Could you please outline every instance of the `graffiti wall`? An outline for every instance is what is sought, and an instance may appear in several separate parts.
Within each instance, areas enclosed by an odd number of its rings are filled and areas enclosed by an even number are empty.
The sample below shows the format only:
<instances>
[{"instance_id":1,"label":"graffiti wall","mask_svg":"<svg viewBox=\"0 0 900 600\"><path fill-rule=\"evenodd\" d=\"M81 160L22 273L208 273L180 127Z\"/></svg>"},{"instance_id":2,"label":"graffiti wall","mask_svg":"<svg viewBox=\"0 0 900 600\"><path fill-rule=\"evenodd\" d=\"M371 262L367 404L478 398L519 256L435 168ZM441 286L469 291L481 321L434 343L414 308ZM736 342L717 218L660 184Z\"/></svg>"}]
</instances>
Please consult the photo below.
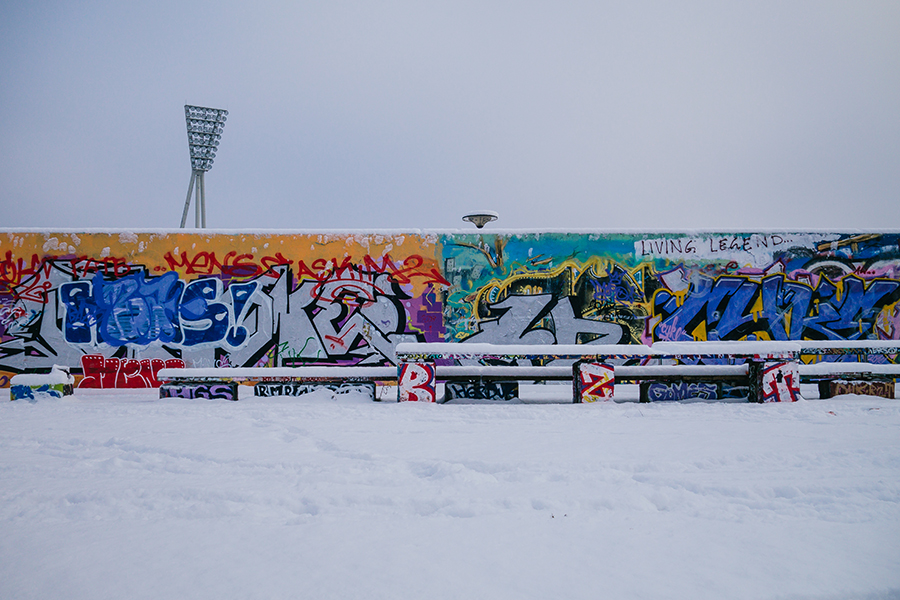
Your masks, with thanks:
<instances>
[{"instance_id":1,"label":"graffiti wall","mask_svg":"<svg viewBox=\"0 0 900 600\"><path fill-rule=\"evenodd\" d=\"M158 385L154 374L167 361L188 366L287 366L305 364L392 365L397 342L436 341L551 344L650 343L661 340L826 339L900 339L900 233L745 233L741 234L533 233L412 233L38 232L0 231L0 386L14 373L64 364L110 386Z\"/></svg>"},{"instance_id":2,"label":"graffiti wall","mask_svg":"<svg viewBox=\"0 0 900 600\"><path fill-rule=\"evenodd\" d=\"M11 373L63 364L75 367L101 365L149 364L161 365L168 360L182 360L186 366L287 366L306 363L384 365L393 363L395 344L405 341L442 341L440 293L447 286L439 268L437 236L417 235L246 235L179 233L31 233L1 232L0 267L0 374L7 378Z\"/></svg>"},{"instance_id":3,"label":"graffiti wall","mask_svg":"<svg viewBox=\"0 0 900 600\"><path fill-rule=\"evenodd\" d=\"M448 236L442 239L444 276L450 284L443 307L447 340L516 343L646 343L689 340L888 339L900 338L900 251L898 234L765 234L645 235L605 234L543 234L507 236Z\"/></svg>"}]
</instances>

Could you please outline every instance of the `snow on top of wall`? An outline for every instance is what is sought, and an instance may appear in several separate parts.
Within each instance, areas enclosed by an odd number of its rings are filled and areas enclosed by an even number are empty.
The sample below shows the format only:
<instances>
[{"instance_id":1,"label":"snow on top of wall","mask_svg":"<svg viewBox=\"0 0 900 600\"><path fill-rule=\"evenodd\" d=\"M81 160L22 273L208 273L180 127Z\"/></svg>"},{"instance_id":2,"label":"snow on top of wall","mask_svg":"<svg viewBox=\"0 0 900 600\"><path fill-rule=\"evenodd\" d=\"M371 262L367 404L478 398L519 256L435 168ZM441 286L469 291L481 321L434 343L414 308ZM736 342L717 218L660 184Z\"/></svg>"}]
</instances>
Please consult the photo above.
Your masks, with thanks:
<instances>
[{"instance_id":1,"label":"snow on top of wall","mask_svg":"<svg viewBox=\"0 0 900 600\"><path fill-rule=\"evenodd\" d=\"M604 236L615 235L655 236L666 235L685 237L696 235L737 234L743 235L758 234L775 234L852 235L869 233L900 234L899 228L872 229L838 228L820 229L781 228L763 229L705 228L678 230L652 228L642 229L627 228L619 229L546 228L522 229L489 228L480 230L471 228L421 229L416 228L402 229L258 229L235 229L231 228L215 229L147 228L94 228L0 227L0 234L42 233L47 235L58 234L105 234L125 236L120 242L138 241L133 236L140 234L172 235L179 234L208 235L258 235L262 236L283 235L312 235L345 237L349 235L357 237L412 235L417 236L452 235L524 235L559 234L594 235Z\"/></svg>"}]
</instances>

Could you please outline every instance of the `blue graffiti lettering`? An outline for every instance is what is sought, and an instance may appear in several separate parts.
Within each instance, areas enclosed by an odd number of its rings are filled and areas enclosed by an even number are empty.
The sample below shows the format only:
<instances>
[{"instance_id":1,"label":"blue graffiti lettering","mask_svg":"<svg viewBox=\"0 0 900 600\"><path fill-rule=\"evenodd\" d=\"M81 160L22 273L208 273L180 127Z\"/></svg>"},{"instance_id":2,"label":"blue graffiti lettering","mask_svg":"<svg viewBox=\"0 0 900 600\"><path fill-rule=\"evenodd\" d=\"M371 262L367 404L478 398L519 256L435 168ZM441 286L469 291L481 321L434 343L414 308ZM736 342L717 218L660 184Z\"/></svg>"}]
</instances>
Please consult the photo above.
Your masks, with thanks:
<instances>
[{"instance_id":1,"label":"blue graffiti lettering","mask_svg":"<svg viewBox=\"0 0 900 600\"><path fill-rule=\"evenodd\" d=\"M76 281L62 284L59 288L59 294L60 300L65 307L65 317L63 329L64 338L67 342L75 344L89 344L93 342L93 331L97 321L97 310L92 294L92 287L90 281Z\"/></svg>"},{"instance_id":2,"label":"blue graffiti lettering","mask_svg":"<svg viewBox=\"0 0 900 600\"><path fill-rule=\"evenodd\" d=\"M157 278L147 279L140 273L134 273L113 281L104 281L102 274L98 273L93 278L93 296L98 316L97 331L97 341L116 346L132 343L145 344L156 341L178 343L182 336L175 317L182 285L175 273L169 273Z\"/></svg>"},{"instance_id":3,"label":"blue graffiti lettering","mask_svg":"<svg viewBox=\"0 0 900 600\"><path fill-rule=\"evenodd\" d=\"M659 290L654 297L654 313L662 318L654 330L654 340L691 340L697 328L705 327L707 340L737 340L752 335L764 334L775 340L802 339L865 339L870 335L883 308L900 300L900 281L878 279L867 282L855 276L845 277L839 285L822 276L814 289L801 283L787 280L783 274L768 276L759 282L741 277L726 276L716 279L701 277L693 282L684 302L667 290Z\"/></svg>"},{"instance_id":4,"label":"blue graffiti lettering","mask_svg":"<svg viewBox=\"0 0 900 600\"><path fill-rule=\"evenodd\" d=\"M693 382L652 382L647 385L647 399L650 401L675 401L693 399L699 399L710 400L719 398L719 392L717 384L713 383Z\"/></svg>"},{"instance_id":5,"label":"blue graffiti lettering","mask_svg":"<svg viewBox=\"0 0 900 600\"><path fill-rule=\"evenodd\" d=\"M224 340L230 327L228 307L224 303L216 301L222 294L222 281L214 278L206 278L196 280L188 284L184 291L178 313L184 330L184 338L183 345L190 346L205 343L212 343Z\"/></svg>"}]
</instances>

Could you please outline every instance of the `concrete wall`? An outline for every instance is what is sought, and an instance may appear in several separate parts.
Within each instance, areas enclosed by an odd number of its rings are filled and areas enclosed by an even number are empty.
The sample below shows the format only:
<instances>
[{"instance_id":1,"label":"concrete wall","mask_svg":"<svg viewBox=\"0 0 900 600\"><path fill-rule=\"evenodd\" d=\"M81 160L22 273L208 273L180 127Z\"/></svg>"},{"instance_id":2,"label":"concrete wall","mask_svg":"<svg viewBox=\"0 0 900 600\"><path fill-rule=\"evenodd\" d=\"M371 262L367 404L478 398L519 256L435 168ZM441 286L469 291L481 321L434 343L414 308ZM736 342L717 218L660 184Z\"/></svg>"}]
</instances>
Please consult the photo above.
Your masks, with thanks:
<instances>
[{"instance_id":1,"label":"concrete wall","mask_svg":"<svg viewBox=\"0 0 900 600\"><path fill-rule=\"evenodd\" d=\"M658 340L823 339L900 339L900 233L530 233L524 232L298 233L48 232L0 231L0 385L13 373L63 364L79 368L83 354L123 359L183 359L187 366L284 366L302 364L393 364L395 344L405 341L471 341L501 343L651 343Z\"/></svg>"}]
</instances>

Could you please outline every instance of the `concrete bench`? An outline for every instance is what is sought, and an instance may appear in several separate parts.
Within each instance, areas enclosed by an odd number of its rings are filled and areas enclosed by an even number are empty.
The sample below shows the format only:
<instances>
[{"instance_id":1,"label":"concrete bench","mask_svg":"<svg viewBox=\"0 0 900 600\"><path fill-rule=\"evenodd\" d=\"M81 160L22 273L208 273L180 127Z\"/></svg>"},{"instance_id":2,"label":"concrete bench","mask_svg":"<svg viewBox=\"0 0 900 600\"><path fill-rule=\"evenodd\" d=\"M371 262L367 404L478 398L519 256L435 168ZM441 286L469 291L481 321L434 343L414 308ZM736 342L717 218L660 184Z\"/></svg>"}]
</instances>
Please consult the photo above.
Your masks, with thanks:
<instances>
[{"instance_id":1,"label":"concrete bench","mask_svg":"<svg viewBox=\"0 0 900 600\"><path fill-rule=\"evenodd\" d=\"M769 341L705 341L701 342L658 342L652 346L657 355L679 363L682 368L692 364L705 363L709 367L720 367L721 371L711 373L712 379L705 380L720 385L718 400L736 400L745 389L747 399L751 402L792 402L800 399L799 376L798 371L799 345L795 342ZM682 389L670 386L672 396L658 399L688 399L678 397L678 393L684 393ZM745 366L746 373L728 372L725 367ZM661 384L666 382L666 378L656 378ZM647 394L642 394L642 401L648 401Z\"/></svg>"},{"instance_id":2,"label":"concrete bench","mask_svg":"<svg viewBox=\"0 0 900 600\"><path fill-rule=\"evenodd\" d=\"M336 366L302 366L274 368L179 368L161 369L157 376L162 383L159 397L212 398L237 399L237 384L254 381L254 396L297 396L325 387L337 393L342 393L362 387L374 391L376 382L398 380L398 367ZM572 367L544 367L537 371L533 367L472 365L468 366L438 366L441 381L480 386L487 395L494 389L501 389L507 397L515 391L504 385L490 386L491 383L506 383L529 378L529 373L537 380L572 380ZM449 392L452 398L455 390L451 384Z\"/></svg>"},{"instance_id":3,"label":"concrete bench","mask_svg":"<svg viewBox=\"0 0 900 600\"><path fill-rule=\"evenodd\" d=\"M890 362L889 357L900 356L900 340L864 340L848 341L801 341L801 356L812 357L818 362L800 363L800 375L802 383L817 384L819 391L819 398L827 398L848 393L895 398L896 380L900 374L900 364ZM873 358L884 362L872 363ZM839 357L837 361L827 359Z\"/></svg>"},{"instance_id":4,"label":"concrete bench","mask_svg":"<svg viewBox=\"0 0 900 600\"><path fill-rule=\"evenodd\" d=\"M400 343L396 348L399 366L398 383L398 400L436 402L436 382L445 381L445 400L463 397L474 399L507 399L517 392L518 381L573 381L573 362L600 354L617 356L624 360L639 359L651 353L650 347L639 345L502 345L470 343ZM577 401L578 395L573 392L573 401ZM554 360L556 365L546 365Z\"/></svg>"},{"instance_id":5,"label":"concrete bench","mask_svg":"<svg viewBox=\"0 0 900 600\"><path fill-rule=\"evenodd\" d=\"M41 397L54 398L61 398L74 393L74 377L69 373L68 368L54 365L49 373L30 373L14 375L10 381L10 400L26 399L32 401Z\"/></svg>"},{"instance_id":6,"label":"concrete bench","mask_svg":"<svg viewBox=\"0 0 900 600\"><path fill-rule=\"evenodd\" d=\"M458 397L508 399L517 393L518 381L572 381L574 403L614 400L616 384L635 382L641 384L641 401L701 399L734 400L745 397L753 402L794 401L799 398L800 371L797 360L804 349L836 351L831 347L790 342L753 341L747 342L659 342L651 347L640 345L512 345L437 343L402 343L397 346L398 367L320 366L269 368L162 369L159 373L161 396L237 398L237 382L256 381L255 395L301 395L323 384L339 391L341 386L358 383L371 388L374 399L375 381L397 381L399 401L437 401L436 382L445 382L445 401Z\"/></svg>"},{"instance_id":7,"label":"concrete bench","mask_svg":"<svg viewBox=\"0 0 900 600\"><path fill-rule=\"evenodd\" d=\"M900 365L893 362L900 353L900 340L823 340L823 341L801 341L801 357L807 360L811 358L814 362L802 362L800 366L801 382L809 384L817 384L820 398L829 398L837 395L851 393L895 398L896 378L900 372Z\"/></svg>"},{"instance_id":8,"label":"concrete bench","mask_svg":"<svg viewBox=\"0 0 900 600\"><path fill-rule=\"evenodd\" d=\"M481 376L478 365L485 362L530 363L506 368L517 369L516 379L531 380L550 379L551 369L554 377L573 380L573 403L613 399L616 382L639 381L642 386L642 400L667 399L685 399L689 396L720 400L725 384L743 387L751 401L796 401L799 397L799 378L797 374L798 344L791 342L756 341L752 342L660 342L651 347L639 345L516 345L425 343L403 343L396 346L399 364L398 395L401 401L436 401L435 384L451 375L458 380L472 381ZM571 373L567 373L549 362L571 363ZM502 379L505 374L498 370L495 378ZM481 370L500 367L480 365ZM697 364L705 361L719 364Z\"/></svg>"},{"instance_id":9,"label":"concrete bench","mask_svg":"<svg viewBox=\"0 0 900 600\"><path fill-rule=\"evenodd\" d=\"M181 368L161 369L156 376L163 383L160 387L160 398L172 397L238 400L238 385L243 382L254 382L254 396L299 396L324 387L338 393L344 393L354 390L363 389L375 399L375 381L397 380L397 367L339 366L304 366L300 367L255 368Z\"/></svg>"},{"instance_id":10,"label":"concrete bench","mask_svg":"<svg viewBox=\"0 0 900 600\"><path fill-rule=\"evenodd\" d=\"M475 365L435 365L435 380L445 384L443 401L448 402L458 399L509 400L518 397L519 388L518 383L523 380L540 381L572 381L572 368L568 366L539 366Z\"/></svg>"},{"instance_id":11,"label":"concrete bench","mask_svg":"<svg viewBox=\"0 0 900 600\"><path fill-rule=\"evenodd\" d=\"M696 399L703 400L741 400L750 396L750 364L705 365L699 364L614 366L614 374L615 382L637 381L640 386L640 402L667 401L676 401Z\"/></svg>"}]
</instances>

